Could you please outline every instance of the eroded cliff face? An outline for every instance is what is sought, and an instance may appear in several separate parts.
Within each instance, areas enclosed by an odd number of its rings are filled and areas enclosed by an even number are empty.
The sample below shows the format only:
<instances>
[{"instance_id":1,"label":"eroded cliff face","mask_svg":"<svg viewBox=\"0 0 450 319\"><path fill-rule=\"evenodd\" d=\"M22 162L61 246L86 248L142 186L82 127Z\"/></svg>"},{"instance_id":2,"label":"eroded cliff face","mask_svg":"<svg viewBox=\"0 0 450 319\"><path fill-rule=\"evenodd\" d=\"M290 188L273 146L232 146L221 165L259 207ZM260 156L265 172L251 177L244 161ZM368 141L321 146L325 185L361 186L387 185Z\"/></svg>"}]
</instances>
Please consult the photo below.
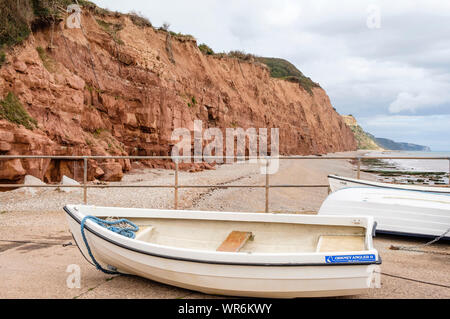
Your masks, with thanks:
<instances>
[{"instance_id":1,"label":"eroded cliff face","mask_svg":"<svg viewBox=\"0 0 450 319\"><path fill-rule=\"evenodd\" d=\"M314 88L312 96L297 84L270 77L267 67L258 63L246 62L236 59L207 56L200 52L195 41L187 37L173 37L168 41L166 32L147 27L136 26L126 15L109 15L98 17L85 10L82 17L83 29L67 29L62 22L54 28L52 50L48 49L52 36L51 28L35 31L26 42L7 54L8 62L0 68L0 99L10 92L14 93L28 112L38 123L38 128L31 130L4 119L0 120L0 154L46 155L170 155L172 146L171 135L175 128L183 127L193 130L193 120L203 120L204 127L279 128L280 153L301 155L356 150L356 143L352 132L332 107L326 94L321 88ZM82 179L82 164L63 160L33 159L0 161L0 180L18 182L28 173L48 182L59 181L62 175ZM90 161L88 179L119 180L131 167L130 160L110 160L101 162ZM171 167L171 163L154 161L146 164ZM115 25L120 25L121 31L109 32Z\"/></svg>"}]
</instances>

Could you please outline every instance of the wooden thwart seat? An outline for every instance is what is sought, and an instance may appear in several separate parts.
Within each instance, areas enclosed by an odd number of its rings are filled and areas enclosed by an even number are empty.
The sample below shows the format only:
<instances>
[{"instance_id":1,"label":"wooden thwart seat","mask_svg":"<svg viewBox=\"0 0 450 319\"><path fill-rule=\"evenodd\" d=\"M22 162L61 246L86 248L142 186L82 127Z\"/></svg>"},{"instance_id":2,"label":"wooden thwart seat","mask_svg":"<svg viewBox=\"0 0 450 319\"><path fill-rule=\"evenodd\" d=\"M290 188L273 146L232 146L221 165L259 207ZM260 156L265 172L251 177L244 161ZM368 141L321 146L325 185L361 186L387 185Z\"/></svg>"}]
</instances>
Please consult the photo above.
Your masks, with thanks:
<instances>
[{"instance_id":1,"label":"wooden thwart seat","mask_svg":"<svg viewBox=\"0 0 450 319\"><path fill-rule=\"evenodd\" d=\"M234 231L233 230L217 249L217 251L228 252L238 252L246 243L253 236L251 232Z\"/></svg>"},{"instance_id":2,"label":"wooden thwart seat","mask_svg":"<svg viewBox=\"0 0 450 319\"><path fill-rule=\"evenodd\" d=\"M361 235L323 235L319 237L319 240L316 248L316 252L330 252L353 251L360 251L365 250L365 237Z\"/></svg>"}]
</instances>

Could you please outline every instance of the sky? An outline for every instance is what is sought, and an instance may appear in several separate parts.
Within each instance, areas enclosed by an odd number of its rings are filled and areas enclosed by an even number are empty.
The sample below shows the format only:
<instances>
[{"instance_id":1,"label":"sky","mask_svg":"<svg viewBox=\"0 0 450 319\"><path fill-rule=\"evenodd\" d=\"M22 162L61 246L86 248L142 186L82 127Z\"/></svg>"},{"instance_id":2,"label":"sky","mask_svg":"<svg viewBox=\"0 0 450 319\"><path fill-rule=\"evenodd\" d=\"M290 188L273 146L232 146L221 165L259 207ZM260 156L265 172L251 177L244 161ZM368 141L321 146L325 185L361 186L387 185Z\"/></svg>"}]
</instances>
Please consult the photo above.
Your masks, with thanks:
<instances>
[{"instance_id":1,"label":"sky","mask_svg":"<svg viewBox=\"0 0 450 319\"><path fill-rule=\"evenodd\" d=\"M341 115L352 114L366 131L378 137L390 138L398 142L409 142L429 146L435 151L450 151L450 0L397 0L393 1L375 0L370 1L358 0L194 0L190 1L180 0L93 0L101 7L126 13L134 11L146 16L156 28L168 22L172 31L193 35L199 43L206 43L216 52L239 50L261 56L285 58L324 88L330 97L332 104Z\"/></svg>"}]
</instances>

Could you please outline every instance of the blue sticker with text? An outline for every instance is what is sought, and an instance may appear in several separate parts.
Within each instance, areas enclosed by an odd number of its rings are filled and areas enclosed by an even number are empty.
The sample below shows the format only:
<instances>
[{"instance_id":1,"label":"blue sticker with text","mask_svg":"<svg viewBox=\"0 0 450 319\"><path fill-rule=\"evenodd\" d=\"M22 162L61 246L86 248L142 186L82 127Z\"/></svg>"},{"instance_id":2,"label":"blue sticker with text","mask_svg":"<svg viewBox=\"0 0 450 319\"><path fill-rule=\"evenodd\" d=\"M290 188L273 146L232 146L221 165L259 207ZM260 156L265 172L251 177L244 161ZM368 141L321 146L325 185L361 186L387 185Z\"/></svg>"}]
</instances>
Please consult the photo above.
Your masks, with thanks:
<instances>
[{"instance_id":1,"label":"blue sticker with text","mask_svg":"<svg viewBox=\"0 0 450 319\"><path fill-rule=\"evenodd\" d=\"M326 263L350 263L367 262L371 262L376 261L376 256L373 254L366 254L362 255L345 255L329 256L325 256L325 259Z\"/></svg>"}]
</instances>

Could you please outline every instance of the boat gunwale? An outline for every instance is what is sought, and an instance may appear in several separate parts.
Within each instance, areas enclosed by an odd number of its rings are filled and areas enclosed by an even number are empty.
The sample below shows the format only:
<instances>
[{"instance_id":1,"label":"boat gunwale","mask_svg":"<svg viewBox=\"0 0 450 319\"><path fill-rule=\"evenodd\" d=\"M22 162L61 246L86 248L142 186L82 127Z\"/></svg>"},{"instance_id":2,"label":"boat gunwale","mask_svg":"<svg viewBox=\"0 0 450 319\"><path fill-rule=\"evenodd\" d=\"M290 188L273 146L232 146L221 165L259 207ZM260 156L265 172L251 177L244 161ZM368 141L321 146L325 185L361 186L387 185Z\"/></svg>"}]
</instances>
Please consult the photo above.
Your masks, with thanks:
<instances>
[{"instance_id":1,"label":"boat gunwale","mask_svg":"<svg viewBox=\"0 0 450 319\"><path fill-rule=\"evenodd\" d=\"M399 190L413 191L417 192L430 193L438 194L439 195L450 196L450 189L446 186L441 187L437 186L408 185L406 184L394 184L379 182L374 182L365 180L349 178L336 175L328 175L328 178L362 185L378 188L392 189ZM446 191L434 190L430 188L435 188L441 189ZM406 188L403 186L411 186L417 188ZM351 187L345 187L350 189Z\"/></svg>"},{"instance_id":2,"label":"boat gunwale","mask_svg":"<svg viewBox=\"0 0 450 319\"><path fill-rule=\"evenodd\" d=\"M166 255L161 254L144 250L121 243L102 234L93 229L86 223L84 228L97 237L121 248L133 251L138 253L155 257L173 260L200 263L224 265L245 266L267 266L276 267L280 266L283 267L287 266L291 267L308 266L345 266L378 265L382 263L381 257L375 248L368 249L361 251L355 252L361 254L363 253L367 254L371 253L375 255L377 260L373 261L361 262L333 263L279 263L247 262L240 262L199 259ZM81 225L81 220L72 212L68 206L64 206L64 211L76 222ZM328 254L341 255L356 253L352 251L346 251L344 252L329 252ZM321 253L309 252L305 255L328 255L325 253ZM160 246L164 248L170 248L179 250L183 250L182 248L178 248L167 246ZM223 252L220 254L225 254L236 255L236 253L231 253ZM152 243L143 242L150 245ZM78 247L79 243L75 240ZM370 230L371 234L374 230ZM287 254L279 254L282 255L289 255ZM106 228L105 231L109 231Z\"/></svg>"}]
</instances>

